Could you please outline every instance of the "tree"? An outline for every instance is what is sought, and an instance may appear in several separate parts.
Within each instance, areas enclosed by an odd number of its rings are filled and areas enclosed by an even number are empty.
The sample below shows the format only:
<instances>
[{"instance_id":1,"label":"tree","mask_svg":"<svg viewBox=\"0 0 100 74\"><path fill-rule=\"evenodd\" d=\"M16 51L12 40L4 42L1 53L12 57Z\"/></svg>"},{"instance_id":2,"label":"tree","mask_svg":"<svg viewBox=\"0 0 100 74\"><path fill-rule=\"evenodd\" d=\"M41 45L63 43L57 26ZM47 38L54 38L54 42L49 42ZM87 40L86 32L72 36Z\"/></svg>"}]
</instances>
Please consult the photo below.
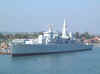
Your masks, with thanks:
<instances>
[{"instance_id":1,"label":"tree","mask_svg":"<svg viewBox=\"0 0 100 74\"><path fill-rule=\"evenodd\" d=\"M80 38L86 37L84 38L89 39L93 37L93 36L88 33L89 32L84 32L84 33L80 35Z\"/></svg>"},{"instance_id":2,"label":"tree","mask_svg":"<svg viewBox=\"0 0 100 74\"><path fill-rule=\"evenodd\" d=\"M4 39L5 37L1 32L0 35L0 39Z\"/></svg>"},{"instance_id":3,"label":"tree","mask_svg":"<svg viewBox=\"0 0 100 74\"><path fill-rule=\"evenodd\" d=\"M90 37L90 34L87 32L84 33L84 34L87 39L91 38Z\"/></svg>"},{"instance_id":4,"label":"tree","mask_svg":"<svg viewBox=\"0 0 100 74\"><path fill-rule=\"evenodd\" d=\"M76 32L74 36L76 37L74 38L78 38L76 39L80 38L80 33L78 32Z\"/></svg>"}]
</instances>

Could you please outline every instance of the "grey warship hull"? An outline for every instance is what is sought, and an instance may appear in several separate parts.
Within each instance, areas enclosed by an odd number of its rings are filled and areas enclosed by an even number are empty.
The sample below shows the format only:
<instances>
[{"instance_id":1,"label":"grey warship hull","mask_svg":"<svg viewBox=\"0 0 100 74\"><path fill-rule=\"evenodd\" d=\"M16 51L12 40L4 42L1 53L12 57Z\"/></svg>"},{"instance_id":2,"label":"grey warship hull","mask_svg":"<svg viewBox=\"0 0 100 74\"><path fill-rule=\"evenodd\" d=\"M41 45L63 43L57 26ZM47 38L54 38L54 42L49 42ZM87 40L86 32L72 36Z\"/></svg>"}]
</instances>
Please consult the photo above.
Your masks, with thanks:
<instances>
[{"instance_id":1,"label":"grey warship hull","mask_svg":"<svg viewBox=\"0 0 100 74\"><path fill-rule=\"evenodd\" d=\"M66 53L73 52L82 51L91 50L92 49L92 45L75 45L69 44L67 45L61 44L59 45L18 45L14 46L11 54L13 55L11 56L25 56L38 55L50 54L59 53Z\"/></svg>"}]
</instances>

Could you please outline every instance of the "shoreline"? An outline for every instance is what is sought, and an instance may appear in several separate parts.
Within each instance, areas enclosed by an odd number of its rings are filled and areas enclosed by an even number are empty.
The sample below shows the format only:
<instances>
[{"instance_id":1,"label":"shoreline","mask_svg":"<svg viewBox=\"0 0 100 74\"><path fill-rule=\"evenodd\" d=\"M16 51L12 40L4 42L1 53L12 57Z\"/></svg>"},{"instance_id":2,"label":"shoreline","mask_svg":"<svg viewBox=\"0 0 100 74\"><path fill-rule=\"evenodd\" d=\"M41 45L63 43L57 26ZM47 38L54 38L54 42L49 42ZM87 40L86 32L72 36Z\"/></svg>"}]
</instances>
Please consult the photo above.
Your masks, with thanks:
<instances>
[{"instance_id":1,"label":"shoreline","mask_svg":"<svg viewBox=\"0 0 100 74\"><path fill-rule=\"evenodd\" d=\"M0 55L10 55L10 53L6 52L0 52Z\"/></svg>"}]
</instances>

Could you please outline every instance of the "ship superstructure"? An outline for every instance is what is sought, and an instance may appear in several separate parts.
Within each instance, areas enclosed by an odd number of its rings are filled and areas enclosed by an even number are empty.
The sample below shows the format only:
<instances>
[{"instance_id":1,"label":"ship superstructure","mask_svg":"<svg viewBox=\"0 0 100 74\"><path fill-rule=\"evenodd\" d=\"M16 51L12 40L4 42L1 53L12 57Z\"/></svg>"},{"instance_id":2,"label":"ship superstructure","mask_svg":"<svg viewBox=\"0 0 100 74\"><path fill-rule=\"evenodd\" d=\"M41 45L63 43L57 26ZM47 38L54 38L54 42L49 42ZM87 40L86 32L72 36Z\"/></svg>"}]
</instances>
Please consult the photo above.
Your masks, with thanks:
<instances>
[{"instance_id":1,"label":"ship superstructure","mask_svg":"<svg viewBox=\"0 0 100 74\"><path fill-rule=\"evenodd\" d=\"M64 23L62 29L62 36L60 33L54 32L53 28L53 24L49 24L48 27L48 31L47 32L43 32L43 34L41 35L39 35L38 39L38 43L41 44L56 44L61 42L61 43L68 40L73 40L73 36L71 32L68 34L67 29L66 20L64 18Z\"/></svg>"}]
</instances>

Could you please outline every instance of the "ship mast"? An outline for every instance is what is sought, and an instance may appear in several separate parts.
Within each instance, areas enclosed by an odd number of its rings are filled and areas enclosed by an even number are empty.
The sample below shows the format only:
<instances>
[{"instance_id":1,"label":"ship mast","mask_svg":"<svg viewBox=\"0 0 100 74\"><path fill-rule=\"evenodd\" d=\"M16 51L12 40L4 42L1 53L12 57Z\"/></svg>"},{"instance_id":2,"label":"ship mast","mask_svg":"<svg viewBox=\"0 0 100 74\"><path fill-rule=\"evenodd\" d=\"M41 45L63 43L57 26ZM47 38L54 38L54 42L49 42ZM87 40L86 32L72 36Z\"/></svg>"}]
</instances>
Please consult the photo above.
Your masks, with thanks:
<instances>
[{"instance_id":1,"label":"ship mast","mask_svg":"<svg viewBox=\"0 0 100 74\"><path fill-rule=\"evenodd\" d=\"M48 37L50 40L53 39L53 24L49 24L48 27L49 25L48 32Z\"/></svg>"},{"instance_id":2,"label":"ship mast","mask_svg":"<svg viewBox=\"0 0 100 74\"><path fill-rule=\"evenodd\" d=\"M67 25L66 24L66 20L64 18L64 23L62 29L62 38L67 38L66 32L67 30L66 31Z\"/></svg>"},{"instance_id":3,"label":"ship mast","mask_svg":"<svg viewBox=\"0 0 100 74\"><path fill-rule=\"evenodd\" d=\"M49 33L53 32L53 24L49 24L48 27L48 31Z\"/></svg>"}]
</instances>

